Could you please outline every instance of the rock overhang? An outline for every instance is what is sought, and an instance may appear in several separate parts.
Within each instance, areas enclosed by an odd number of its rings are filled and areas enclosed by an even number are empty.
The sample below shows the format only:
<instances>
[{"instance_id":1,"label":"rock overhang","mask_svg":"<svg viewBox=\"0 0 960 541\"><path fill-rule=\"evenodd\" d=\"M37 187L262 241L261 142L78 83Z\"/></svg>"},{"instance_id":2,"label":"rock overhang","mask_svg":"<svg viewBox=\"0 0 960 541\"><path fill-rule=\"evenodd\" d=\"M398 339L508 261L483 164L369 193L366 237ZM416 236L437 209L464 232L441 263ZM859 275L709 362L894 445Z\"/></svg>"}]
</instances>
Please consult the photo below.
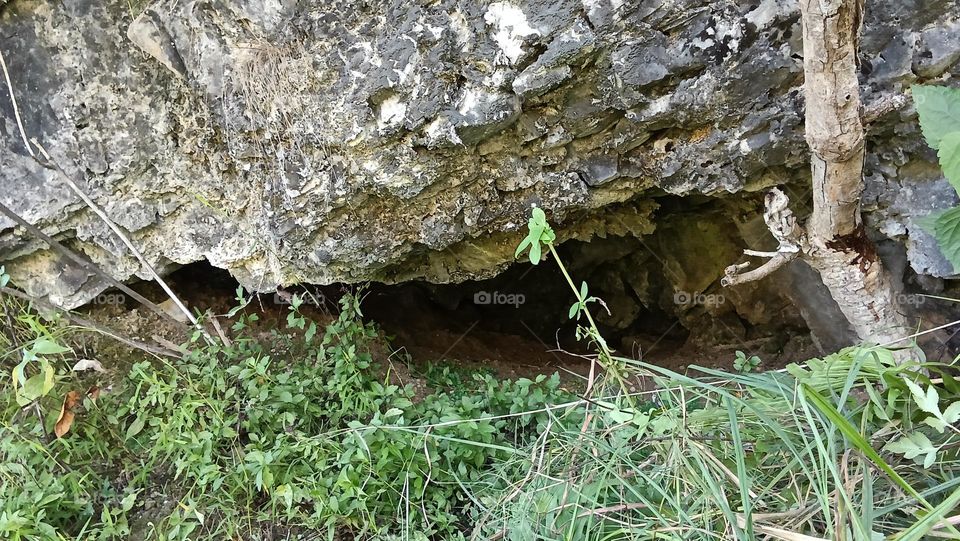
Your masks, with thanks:
<instances>
[{"instance_id":1,"label":"rock overhang","mask_svg":"<svg viewBox=\"0 0 960 541\"><path fill-rule=\"evenodd\" d=\"M665 8L650 2L545 1L327 4L305 8L289 2L270 3L270 10L248 2L152 2L136 15L120 3L89 6L83 13L66 14L65 7L15 0L0 15L16 32L6 53L27 125L161 269L202 259L229 270L250 288L269 289L282 284L424 279L442 282L489 276L509 263L532 203L547 209L564 239L610 234L604 215L649 204L660 194L733 194L786 183L802 188L806 177L797 14L787 1L771 0L734 5L686 0ZM861 59L866 101L903 92L910 83L954 74L960 46L949 39L960 15L960 7L948 5L913 13L894 0L870 3ZM887 114L870 128L868 188L878 193L867 222L908 244L915 271L938 276L950 275L935 248L912 221L920 209L893 204L892 193L946 193L944 179L914 174L930 158L908 110ZM5 99L4 175L17 189L0 196L6 204L125 280L143 271L51 172L39 168L25 155ZM93 277L70 271L39 243L1 218L3 255L18 284L68 307L80 304L104 287ZM934 197L913 198L930 209L951 204ZM35 77L35 65L62 67Z\"/></svg>"}]
</instances>

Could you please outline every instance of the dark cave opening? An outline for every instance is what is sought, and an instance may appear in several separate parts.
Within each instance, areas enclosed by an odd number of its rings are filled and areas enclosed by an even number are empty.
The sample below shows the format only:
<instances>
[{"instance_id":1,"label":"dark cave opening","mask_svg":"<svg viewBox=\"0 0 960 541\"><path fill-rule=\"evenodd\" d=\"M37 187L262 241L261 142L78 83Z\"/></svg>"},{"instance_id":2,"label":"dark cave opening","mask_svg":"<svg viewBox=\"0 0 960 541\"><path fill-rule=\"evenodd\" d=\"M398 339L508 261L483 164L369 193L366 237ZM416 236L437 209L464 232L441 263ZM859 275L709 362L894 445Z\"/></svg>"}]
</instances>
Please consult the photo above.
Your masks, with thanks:
<instances>
[{"instance_id":1,"label":"dark cave opening","mask_svg":"<svg viewBox=\"0 0 960 541\"><path fill-rule=\"evenodd\" d=\"M843 331L845 322L814 271L802 263L788 265L762 281L725 288L719 284L725 267L743 259L743 248L771 249L769 235L759 213L759 202L747 197L729 198L659 196L649 230L643 234L601 235L563 242L556 248L577 288L586 281L590 294L602 300L589 305L605 341L619 354L673 368L690 366L729 367L737 351L760 356L768 369L835 350L853 342ZM551 366L582 367L590 348L576 339L577 322L567 316L575 295L554 260L548 255L536 266L521 258L491 278L439 284L417 279L398 283L298 285L256 295L252 307L282 328L292 293L304 296L307 315L328 316L337 312L339 299L346 291L362 292L364 317L377 323L395 346L418 362L459 361L535 367L538 371ZM226 314L235 304L237 281L226 271L201 261L178 269L167 280L194 311ZM136 286L158 302L166 298L155 283L142 282ZM622 215L614 211L605 217L615 230Z\"/></svg>"},{"instance_id":2,"label":"dark cave opening","mask_svg":"<svg viewBox=\"0 0 960 541\"><path fill-rule=\"evenodd\" d=\"M581 356L590 352L587 344L576 341L576 322L567 317L575 296L555 262L548 256L538 266L519 260L493 278L441 285L415 280L398 284L371 283L364 285L299 285L257 295L251 306L267 321L283 326L292 293L302 295L306 314L322 317L337 313L338 299L347 292L362 292L364 318L375 322L389 338L391 346L409 354L414 363L457 362L488 364L500 373L526 375L563 369L583 374L589 363ZM717 367L729 366L736 350L759 355L776 366L814 353L802 319L785 314L783 305L756 308L757 299L722 290L717 283L689 291L678 290L676 282L693 283L698 269L685 268L676 257L681 252L703 255L700 250L675 247L671 253L660 253L664 240L654 237L612 237L562 243L557 250L577 285L586 280L591 294L603 300L589 305L608 344L620 354L680 370L690 364ZM237 281L226 271L202 262L184 266L171 274L167 280L194 311L224 314L235 304ZM164 300L161 290L152 283L140 283L151 299ZM686 272L681 278L670 273Z\"/></svg>"}]
</instances>

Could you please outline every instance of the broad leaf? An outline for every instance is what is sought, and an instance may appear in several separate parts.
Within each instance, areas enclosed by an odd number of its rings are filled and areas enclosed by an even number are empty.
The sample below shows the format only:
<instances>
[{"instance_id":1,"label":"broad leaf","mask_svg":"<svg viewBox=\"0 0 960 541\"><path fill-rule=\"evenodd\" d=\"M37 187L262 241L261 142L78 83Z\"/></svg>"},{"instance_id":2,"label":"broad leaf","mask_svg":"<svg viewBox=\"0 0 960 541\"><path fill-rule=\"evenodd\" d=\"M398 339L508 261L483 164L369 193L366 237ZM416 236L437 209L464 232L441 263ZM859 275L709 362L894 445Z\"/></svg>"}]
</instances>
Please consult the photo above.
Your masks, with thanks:
<instances>
[{"instance_id":1,"label":"broad leaf","mask_svg":"<svg viewBox=\"0 0 960 541\"><path fill-rule=\"evenodd\" d=\"M54 385L54 380L55 372L54 368L47 363L43 362L39 373L27 379L16 394L16 401L22 406L26 405L35 400L44 396L50 392Z\"/></svg>"},{"instance_id":2,"label":"broad leaf","mask_svg":"<svg viewBox=\"0 0 960 541\"><path fill-rule=\"evenodd\" d=\"M914 85L913 90L913 95L917 110L919 114L921 127L928 144L933 148L939 150L943 139L946 135L956 131L960 131L960 90L939 86L928 86Z\"/></svg>"},{"instance_id":3,"label":"broad leaf","mask_svg":"<svg viewBox=\"0 0 960 541\"><path fill-rule=\"evenodd\" d=\"M915 432L904 436L895 441L888 443L883 450L903 455L907 459L914 459L922 455L925 455L924 463L926 468L929 468L928 462L932 463L936 457L937 448L933 446L932 442L923 434L919 432Z\"/></svg>"},{"instance_id":4,"label":"broad leaf","mask_svg":"<svg viewBox=\"0 0 960 541\"><path fill-rule=\"evenodd\" d=\"M538 207L534 207L532 210L532 214L531 221L538 224L546 225L546 217L544 211Z\"/></svg>"},{"instance_id":5,"label":"broad leaf","mask_svg":"<svg viewBox=\"0 0 960 541\"><path fill-rule=\"evenodd\" d=\"M940 417L942 416L939 406L939 396L937 391L931 384L925 393L920 386L908 379L903 379L910 390L913 398L920 409L925 412Z\"/></svg>"},{"instance_id":6,"label":"broad leaf","mask_svg":"<svg viewBox=\"0 0 960 541\"><path fill-rule=\"evenodd\" d=\"M941 418L931 416L924 419L924 423L933 428L942 434L944 431L947 425Z\"/></svg>"},{"instance_id":7,"label":"broad leaf","mask_svg":"<svg viewBox=\"0 0 960 541\"><path fill-rule=\"evenodd\" d=\"M936 217L933 234L937 241L943 254L952 264L955 270L960 268L960 207L953 208L941 213Z\"/></svg>"},{"instance_id":8,"label":"broad leaf","mask_svg":"<svg viewBox=\"0 0 960 541\"><path fill-rule=\"evenodd\" d=\"M531 236L529 235L524 238L518 246L515 252L515 258L519 257L522 252L531 244Z\"/></svg>"},{"instance_id":9,"label":"broad leaf","mask_svg":"<svg viewBox=\"0 0 960 541\"><path fill-rule=\"evenodd\" d=\"M44 338L42 338L35 341L31 348L32 352L38 355L66 353L72 350L69 349L62 346L51 340Z\"/></svg>"},{"instance_id":10,"label":"broad leaf","mask_svg":"<svg viewBox=\"0 0 960 541\"><path fill-rule=\"evenodd\" d=\"M542 251L541 246L539 242L535 242L531 244L529 255L529 259L531 263L535 265L539 264L541 257Z\"/></svg>"},{"instance_id":11,"label":"broad leaf","mask_svg":"<svg viewBox=\"0 0 960 541\"><path fill-rule=\"evenodd\" d=\"M125 439L128 440L132 438L141 432L144 428L146 423L146 419L142 416L138 416L128 428L126 432Z\"/></svg>"},{"instance_id":12,"label":"broad leaf","mask_svg":"<svg viewBox=\"0 0 960 541\"><path fill-rule=\"evenodd\" d=\"M938 154L941 167L946 178L958 193L960 193L960 131L956 131L946 135L941 141Z\"/></svg>"},{"instance_id":13,"label":"broad leaf","mask_svg":"<svg viewBox=\"0 0 960 541\"><path fill-rule=\"evenodd\" d=\"M943 419L948 423L952 424L957 422L960 418L960 401L954 402L947 407L943 414Z\"/></svg>"},{"instance_id":14,"label":"broad leaf","mask_svg":"<svg viewBox=\"0 0 960 541\"><path fill-rule=\"evenodd\" d=\"M607 414L612 421L617 424L625 423L633 420L634 416L634 412L631 410L625 410L615 409L607 412Z\"/></svg>"},{"instance_id":15,"label":"broad leaf","mask_svg":"<svg viewBox=\"0 0 960 541\"><path fill-rule=\"evenodd\" d=\"M947 211L936 211L926 216L916 218L915 221L922 229L931 235L936 236L937 220Z\"/></svg>"}]
</instances>

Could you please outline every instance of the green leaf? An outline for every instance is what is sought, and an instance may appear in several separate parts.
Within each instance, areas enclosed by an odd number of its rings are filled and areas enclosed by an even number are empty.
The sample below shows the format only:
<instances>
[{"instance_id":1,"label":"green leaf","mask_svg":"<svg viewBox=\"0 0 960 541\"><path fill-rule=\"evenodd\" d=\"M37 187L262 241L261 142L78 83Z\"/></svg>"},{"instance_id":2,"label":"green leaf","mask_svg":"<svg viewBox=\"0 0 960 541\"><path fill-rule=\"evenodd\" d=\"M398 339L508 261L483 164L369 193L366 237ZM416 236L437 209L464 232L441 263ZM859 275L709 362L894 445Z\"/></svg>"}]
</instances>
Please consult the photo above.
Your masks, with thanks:
<instances>
[{"instance_id":1,"label":"green leaf","mask_svg":"<svg viewBox=\"0 0 960 541\"><path fill-rule=\"evenodd\" d=\"M939 406L939 394L931 384L925 393L919 385L908 379L904 378L906 384L910 390L913 398L920 409L925 412L940 417L942 416Z\"/></svg>"},{"instance_id":2,"label":"green leaf","mask_svg":"<svg viewBox=\"0 0 960 541\"><path fill-rule=\"evenodd\" d=\"M276 495L283 498L285 504L289 511L293 504L293 491L290 486L286 484L282 484L277 487L275 491Z\"/></svg>"},{"instance_id":3,"label":"green leaf","mask_svg":"<svg viewBox=\"0 0 960 541\"><path fill-rule=\"evenodd\" d=\"M916 218L915 221L922 229L931 235L936 235L937 222L939 219L946 211L936 211L926 216Z\"/></svg>"},{"instance_id":4,"label":"green leaf","mask_svg":"<svg viewBox=\"0 0 960 541\"><path fill-rule=\"evenodd\" d=\"M121 500L121 507L122 511L127 512L131 510L136 500L137 494L136 492L129 494Z\"/></svg>"},{"instance_id":5,"label":"green leaf","mask_svg":"<svg viewBox=\"0 0 960 541\"><path fill-rule=\"evenodd\" d=\"M579 312L580 304L581 303L577 302L570 307L568 315L568 319L573 319L574 316Z\"/></svg>"},{"instance_id":6,"label":"green leaf","mask_svg":"<svg viewBox=\"0 0 960 541\"><path fill-rule=\"evenodd\" d=\"M22 386L25 382L26 378L24 372L26 365L30 362L29 359L25 359L13 368L12 373L12 377L15 390L18 385Z\"/></svg>"},{"instance_id":7,"label":"green leaf","mask_svg":"<svg viewBox=\"0 0 960 541\"><path fill-rule=\"evenodd\" d=\"M537 206L532 209L532 213L531 222L534 223L546 225L546 216L543 210Z\"/></svg>"},{"instance_id":8,"label":"green leaf","mask_svg":"<svg viewBox=\"0 0 960 541\"><path fill-rule=\"evenodd\" d=\"M26 405L33 401L46 395L52 390L54 383L55 370L49 363L43 362L39 373L29 378L24 382L22 387L17 393L16 397L17 401L21 406Z\"/></svg>"},{"instance_id":9,"label":"green leaf","mask_svg":"<svg viewBox=\"0 0 960 541\"><path fill-rule=\"evenodd\" d=\"M53 389L54 383L55 370L53 366L52 366L46 362L42 362L42 369L44 376L43 384L42 389L42 395L44 396L47 394Z\"/></svg>"},{"instance_id":10,"label":"green leaf","mask_svg":"<svg viewBox=\"0 0 960 541\"><path fill-rule=\"evenodd\" d=\"M583 300L587 298L588 288L588 284L584 281L583 280L580 290L580 299Z\"/></svg>"},{"instance_id":11,"label":"green leaf","mask_svg":"<svg viewBox=\"0 0 960 541\"><path fill-rule=\"evenodd\" d=\"M956 423L960 418L960 401L951 404L947 407L942 416L943 420L950 424Z\"/></svg>"},{"instance_id":12,"label":"green leaf","mask_svg":"<svg viewBox=\"0 0 960 541\"><path fill-rule=\"evenodd\" d=\"M956 207L948 210L937 215L934 225L934 235L944 255L953 265L955 269L960 269L960 207Z\"/></svg>"},{"instance_id":13,"label":"green leaf","mask_svg":"<svg viewBox=\"0 0 960 541\"><path fill-rule=\"evenodd\" d=\"M519 257L522 252L531 244L532 240L530 235L526 236L518 246L515 252L515 258Z\"/></svg>"},{"instance_id":14,"label":"green leaf","mask_svg":"<svg viewBox=\"0 0 960 541\"><path fill-rule=\"evenodd\" d=\"M932 453L936 453L937 450L927 436L920 432L905 435L898 439L887 444L883 450L903 455L906 459L913 459L921 455Z\"/></svg>"},{"instance_id":15,"label":"green leaf","mask_svg":"<svg viewBox=\"0 0 960 541\"><path fill-rule=\"evenodd\" d=\"M18 398L18 402L22 405L28 404L34 400L42 396L43 381L44 379L42 374L37 374L27 379L20 392Z\"/></svg>"},{"instance_id":16,"label":"green leaf","mask_svg":"<svg viewBox=\"0 0 960 541\"><path fill-rule=\"evenodd\" d=\"M70 349L62 346L51 340L44 338L42 338L35 341L30 350L35 354L40 355L48 355L64 353L71 351Z\"/></svg>"},{"instance_id":17,"label":"green leaf","mask_svg":"<svg viewBox=\"0 0 960 541\"><path fill-rule=\"evenodd\" d=\"M546 225L540 236L540 241L545 244L552 244L556 239L556 235L554 231L547 225Z\"/></svg>"},{"instance_id":18,"label":"green leaf","mask_svg":"<svg viewBox=\"0 0 960 541\"><path fill-rule=\"evenodd\" d=\"M142 431L145 426L146 421L144 417L138 416L130 426L126 432L125 439L131 439Z\"/></svg>"},{"instance_id":19,"label":"green leaf","mask_svg":"<svg viewBox=\"0 0 960 541\"><path fill-rule=\"evenodd\" d=\"M958 193L960 193L960 131L956 131L946 135L941 141L938 155L941 167L946 178ZM960 125L957 129L960 130Z\"/></svg>"},{"instance_id":20,"label":"green leaf","mask_svg":"<svg viewBox=\"0 0 960 541\"><path fill-rule=\"evenodd\" d=\"M942 434L944 431L947 425L943 420L934 416L930 416L925 418L923 422L929 426L933 428Z\"/></svg>"},{"instance_id":21,"label":"green leaf","mask_svg":"<svg viewBox=\"0 0 960 541\"><path fill-rule=\"evenodd\" d=\"M916 85L912 87L914 100L920 119L921 128L928 144L933 148L939 150L942 141L947 134L960 130L960 90L941 86Z\"/></svg>"},{"instance_id":22,"label":"green leaf","mask_svg":"<svg viewBox=\"0 0 960 541\"><path fill-rule=\"evenodd\" d=\"M621 424L629 422L633 420L634 416L633 411L626 411L618 409L614 409L607 412L608 417L616 424Z\"/></svg>"},{"instance_id":23,"label":"green leaf","mask_svg":"<svg viewBox=\"0 0 960 541\"><path fill-rule=\"evenodd\" d=\"M535 265L539 264L541 257L542 251L541 246L539 242L536 242L531 245L529 255L529 259L531 263Z\"/></svg>"}]
</instances>

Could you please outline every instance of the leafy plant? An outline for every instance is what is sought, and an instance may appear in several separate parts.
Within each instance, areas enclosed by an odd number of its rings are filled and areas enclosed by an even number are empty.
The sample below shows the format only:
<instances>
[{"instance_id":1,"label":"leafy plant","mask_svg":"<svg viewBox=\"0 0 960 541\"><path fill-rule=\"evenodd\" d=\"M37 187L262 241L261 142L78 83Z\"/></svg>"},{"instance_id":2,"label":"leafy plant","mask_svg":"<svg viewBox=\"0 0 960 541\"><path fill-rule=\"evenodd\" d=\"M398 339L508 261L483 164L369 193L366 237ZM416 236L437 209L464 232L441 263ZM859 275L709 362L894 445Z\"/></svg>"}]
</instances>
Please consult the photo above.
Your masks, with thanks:
<instances>
[{"instance_id":1,"label":"leafy plant","mask_svg":"<svg viewBox=\"0 0 960 541\"><path fill-rule=\"evenodd\" d=\"M735 358L733 364L734 369L738 372L743 373L751 372L759 366L761 361L759 357L755 355L748 357L747 358L744 352L737 350L735 353Z\"/></svg>"},{"instance_id":2,"label":"leafy plant","mask_svg":"<svg viewBox=\"0 0 960 541\"><path fill-rule=\"evenodd\" d=\"M601 302L599 298L588 296L588 285L584 281L578 289L555 249L556 235L546 218L544 211L538 207L533 207L528 224L528 234L520 243L515 252L515 258L528 249L530 262L536 266L540 263L542 255L542 246L547 248L574 294L576 301L571 306L568 312L568 318L579 321L581 316L585 317L587 324L577 326L577 338L586 340L597 349L599 363L606 373L612 375L621 386L626 386L623 376L621 363L614 359L612 352L598 328L588 307L588 303ZM594 384L594 373L592 368L587 385L588 395ZM633 400L628 395L627 400Z\"/></svg>"},{"instance_id":3,"label":"leafy plant","mask_svg":"<svg viewBox=\"0 0 960 541\"><path fill-rule=\"evenodd\" d=\"M917 86L913 87L914 100L919 114L922 131L929 146L938 151L938 158L945 177L960 195L960 89L938 86ZM953 264L955 270L960 268L960 206L932 214L921 221L921 225L933 234L946 258Z\"/></svg>"},{"instance_id":4,"label":"leafy plant","mask_svg":"<svg viewBox=\"0 0 960 541\"><path fill-rule=\"evenodd\" d=\"M310 320L295 298L285 318L260 320L243 290L238 290L229 340L210 344L196 332L185 342L183 359L135 358L129 366L104 357L95 365L74 360L75 336L87 332L42 319L27 307L13 305L15 330L2 360L8 373L22 363L23 377L4 378L0 404L0 539L231 539L240 538L469 539L784 539L919 539L926 535L959 536L949 517L958 503L960 385L950 367L931 363L897 365L890 351L877 347L851 348L779 371L756 372L756 359L739 353L736 373L691 366L696 378L603 351L588 308L594 303L585 284L576 289L554 248L556 237L543 217L531 221L536 244L553 256L575 295L573 316L600 353L593 358L621 378L599 378L589 397L567 392L558 375L500 381L488 372L438 365L423 370L433 392L415 394L391 368L379 329L362 318L360 295L345 295L336 318L323 324ZM47 434L68 396L91 383L104 386L104 394L79 393L76 418L62 439ZM52 388L21 406L27 381L47 381L43 360L54 369ZM645 382L642 392L623 385L627 376ZM66 368L90 365L84 374Z\"/></svg>"}]
</instances>

